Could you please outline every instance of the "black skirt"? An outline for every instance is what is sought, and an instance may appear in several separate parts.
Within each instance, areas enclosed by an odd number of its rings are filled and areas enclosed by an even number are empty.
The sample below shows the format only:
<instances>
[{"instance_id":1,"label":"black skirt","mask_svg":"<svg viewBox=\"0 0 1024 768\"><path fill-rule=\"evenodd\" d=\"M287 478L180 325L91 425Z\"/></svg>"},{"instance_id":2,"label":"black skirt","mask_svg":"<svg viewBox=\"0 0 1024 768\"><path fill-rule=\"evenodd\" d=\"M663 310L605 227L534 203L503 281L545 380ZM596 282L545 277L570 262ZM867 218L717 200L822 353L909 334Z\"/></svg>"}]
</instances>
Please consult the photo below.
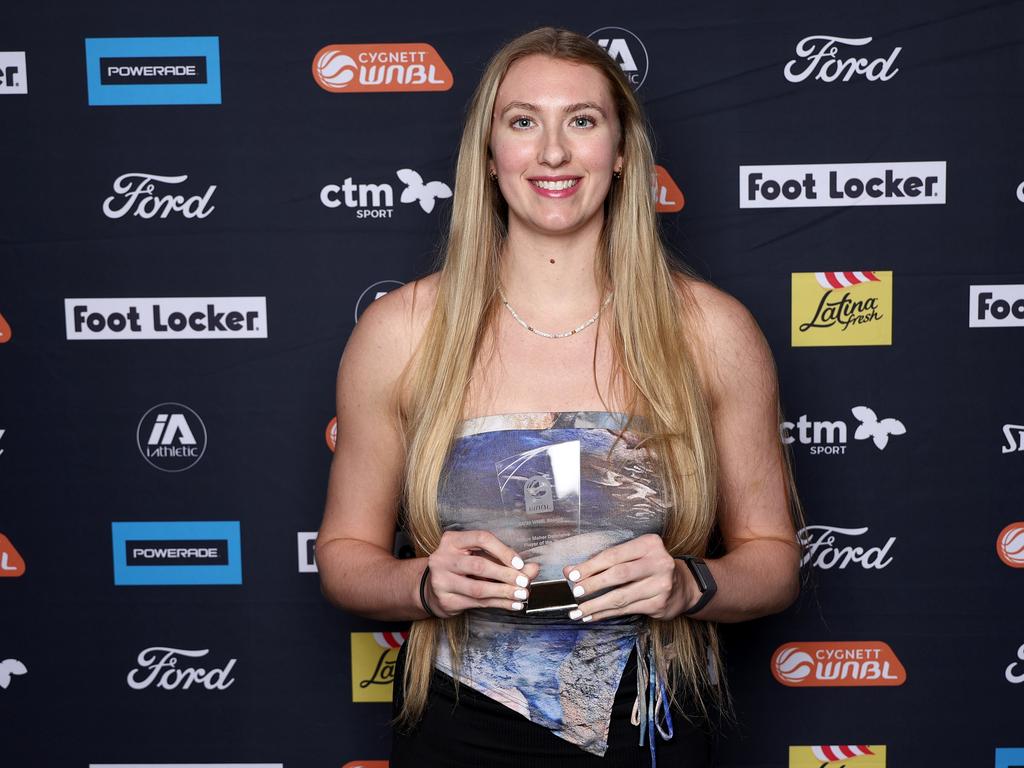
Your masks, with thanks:
<instances>
[{"instance_id":1,"label":"black skirt","mask_svg":"<svg viewBox=\"0 0 1024 768\"><path fill-rule=\"evenodd\" d=\"M411 730L401 731L396 727L392 732L391 768L431 768L435 766L474 768L489 766L508 768L540 768L568 766L604 768L645 768L651 765L650 745L639 746L639 727L631 724L630 719L636 695L636 651L635 646L628 661L614 701L608 740L609 745L604 757L591 754L489 697L464 684L459 685L459 698L456 704L452 677L434 668L424 716ZM696 717L684 696L682 704L693 720L688 722L676 708L671 711L675 737L667 741L655 733L657 765L666 768L709 768L712 764L712 737L706 722ZM397 714L403 698L402 681L406 649L403 644L396 661L392 717Z\"/></svg>"}]
</instances>

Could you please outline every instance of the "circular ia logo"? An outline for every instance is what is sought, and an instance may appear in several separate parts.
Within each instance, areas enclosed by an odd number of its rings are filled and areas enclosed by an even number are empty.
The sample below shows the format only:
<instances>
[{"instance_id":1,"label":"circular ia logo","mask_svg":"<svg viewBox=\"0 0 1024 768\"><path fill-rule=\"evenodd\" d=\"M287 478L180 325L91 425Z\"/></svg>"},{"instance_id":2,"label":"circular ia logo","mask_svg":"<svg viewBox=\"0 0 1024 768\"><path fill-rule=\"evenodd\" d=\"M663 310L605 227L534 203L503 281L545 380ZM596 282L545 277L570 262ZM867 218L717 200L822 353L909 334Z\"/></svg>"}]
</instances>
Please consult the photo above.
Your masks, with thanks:
<instances>
[{"instance_id":1,"label":"circular ia logo","mask_svg":"<svg viewBox=\"0 0 1024 768\"><path fill-rule=\"evenodd\" d=\"M140 420L137 430L137 443L143 458L154 468L167 472L179 472L189 469L203 457L207 443L207 433L204 423L197 413L189 407L179 403L168 402L152 407Z\"/></svg>"},{"instance_id":2,"label":"circular ia logo","mask_svg":"<svg viewBox=\"0 0 1024 768\"><path fill-rule=\"evenodd\" d=\"M640 88L646 79L649 68L649 61L646 49L639 37L627 29L618 27L601 27L587 36L605 50L620 66L635 91Z\"/></svg>"},{"instance_id":3,"label":"circular ia logo","mask_svg":"<svg viewBox=\"0 0 1024 768\"><path fill-rule=\"evenodd\" d=\"M372 284L361 293L357 300L355 308L355 322L357 322L361 314L373 301L392 290L400 287L405 284L396 280L381 280Z\"/></svg>"}]
</instances>

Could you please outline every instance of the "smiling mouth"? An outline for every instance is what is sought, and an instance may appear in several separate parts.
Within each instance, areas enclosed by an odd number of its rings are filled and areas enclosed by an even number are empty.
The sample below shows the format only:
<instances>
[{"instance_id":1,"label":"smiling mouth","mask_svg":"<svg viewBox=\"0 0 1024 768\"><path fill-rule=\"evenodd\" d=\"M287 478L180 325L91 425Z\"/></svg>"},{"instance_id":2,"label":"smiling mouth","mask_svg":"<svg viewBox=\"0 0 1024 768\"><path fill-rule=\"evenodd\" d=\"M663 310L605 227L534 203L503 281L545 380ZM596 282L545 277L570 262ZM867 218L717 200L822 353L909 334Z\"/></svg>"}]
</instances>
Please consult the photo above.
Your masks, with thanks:
<instances>
[{"instance_id":1,"label":"smiling mouth","mask_svg":"<svg viewBox=\"0 0 1024 768\"><path fill-rule=\"evenodd\" d=\"M531 183L541 189L553 191L565 190L575 186L579 182L578 178L553 181L548 181L536 179L532 179Z\"/></svg>"}]
</instances>

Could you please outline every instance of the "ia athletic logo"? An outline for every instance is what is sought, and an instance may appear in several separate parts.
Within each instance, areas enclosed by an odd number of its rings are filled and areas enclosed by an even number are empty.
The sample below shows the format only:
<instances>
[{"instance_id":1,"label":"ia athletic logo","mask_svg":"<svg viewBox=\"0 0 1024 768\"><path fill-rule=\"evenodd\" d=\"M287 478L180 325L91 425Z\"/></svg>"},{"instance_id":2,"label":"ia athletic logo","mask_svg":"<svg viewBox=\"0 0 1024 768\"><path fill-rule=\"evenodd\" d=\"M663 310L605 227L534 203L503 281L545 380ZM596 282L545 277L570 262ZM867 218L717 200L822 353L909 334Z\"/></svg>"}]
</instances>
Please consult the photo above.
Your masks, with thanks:
<instances>
[{"instance_id":1,"label":"ia athletic logo","mask_svg":"<svg viewBox=\"0 0 1024 768\"><path fill-rule=\"evenodd\" d=\"M143 458L154 468L167 472L179 472L189 469L201 459L206 450L207 434L203 421L194 410L182 404L169 402L160 404L148 410L139 421L137 432L137 443Z\"/></svg>"},{"instance_id":2,"label":"ia athletic logo","mask_svg":"<svg viewBox=\"0 0 1024 768\"><path fill-rule=\"evenodd\" d=\"M358 322L360 316L370 304L390 291L398 288L405 284L400 281L394 280L380 280L367 287L359 296L356 303L354 317L355 322Z\"/></svg>"},{"instance_id":3,"label":"ia athletic logo","mask_svg":"<svg viewBox=\"0 0 1024 768\"><path fill-rule=\"evenodd\" d=\"M635 91L643 85L649 70L649 60L647 51L643 43L637 35L625 28L609 26L600 28L590 33L588 37L595 42L609 54L620 66Z\"/></svg>"},{"instance_id":4,"label":"ia athletic logo","mask_svg":"<svg viewBox=\"0 0 1024 768\"><path fill-rule=\"evenodd\" d=\"M11 327L1 313L0 315L0 344L6 343L10 341L12 337Z\"/></svg>"}]
</instances>

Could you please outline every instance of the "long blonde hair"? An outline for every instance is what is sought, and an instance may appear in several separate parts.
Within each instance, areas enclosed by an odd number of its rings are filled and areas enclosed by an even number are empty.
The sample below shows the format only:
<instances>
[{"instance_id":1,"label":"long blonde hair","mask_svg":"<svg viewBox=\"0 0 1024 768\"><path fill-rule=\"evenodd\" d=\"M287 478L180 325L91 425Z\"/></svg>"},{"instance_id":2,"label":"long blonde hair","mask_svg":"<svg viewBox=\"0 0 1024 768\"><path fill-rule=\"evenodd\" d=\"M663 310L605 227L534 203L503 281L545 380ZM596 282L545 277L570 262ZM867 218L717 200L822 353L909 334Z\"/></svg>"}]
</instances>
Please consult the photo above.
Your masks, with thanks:
<instances>
[{"instance_id":1,"label":"long blonde hair","mask_svg":"<svg viewBox=\"0 0 1024 768\"><path fill-rule=\"evenodd\" d=\"M497 295L499 255L507 230L507 209L496 184L488 180L489 140L497 90L512 63L535 54L594 67L606 76L621 125L623 167L606 200L604 225L595 271L601 296L614 287L609 326L616 363L613 378L626 394L626 413L646 417L645 441L659 461L670 508L665 517L664 544L672 555L704 555L715 524L718 499L717 465L709 402L701 384L687 328L700 317L679 274L686 269L672 262L659 236L652 191L653 151L642 110L619 66L593 40L569 31L545 27L517 37L498 51L488 64L469 106L459 148L451 219L440 262L435 303L421 341L399 384L410 392L408 407L398 413L404 429L406 464L402 493L405 526L419 557L435 551L442 535L436 495L442 470L463 413L464 400L473 368L500 305ZM714 623L679 617L665 622L645 617L646 638L653 645L657 670L675 703L677 684L683 680L706 715L708 692L721 712L731 710ZM467 628L465 613L446 619L415 620L405 645L404 702L393 723L402 726L414 724L424 711L435 654L442 628L448 638L457 687Z\"/></svg>"}]
</instances>

